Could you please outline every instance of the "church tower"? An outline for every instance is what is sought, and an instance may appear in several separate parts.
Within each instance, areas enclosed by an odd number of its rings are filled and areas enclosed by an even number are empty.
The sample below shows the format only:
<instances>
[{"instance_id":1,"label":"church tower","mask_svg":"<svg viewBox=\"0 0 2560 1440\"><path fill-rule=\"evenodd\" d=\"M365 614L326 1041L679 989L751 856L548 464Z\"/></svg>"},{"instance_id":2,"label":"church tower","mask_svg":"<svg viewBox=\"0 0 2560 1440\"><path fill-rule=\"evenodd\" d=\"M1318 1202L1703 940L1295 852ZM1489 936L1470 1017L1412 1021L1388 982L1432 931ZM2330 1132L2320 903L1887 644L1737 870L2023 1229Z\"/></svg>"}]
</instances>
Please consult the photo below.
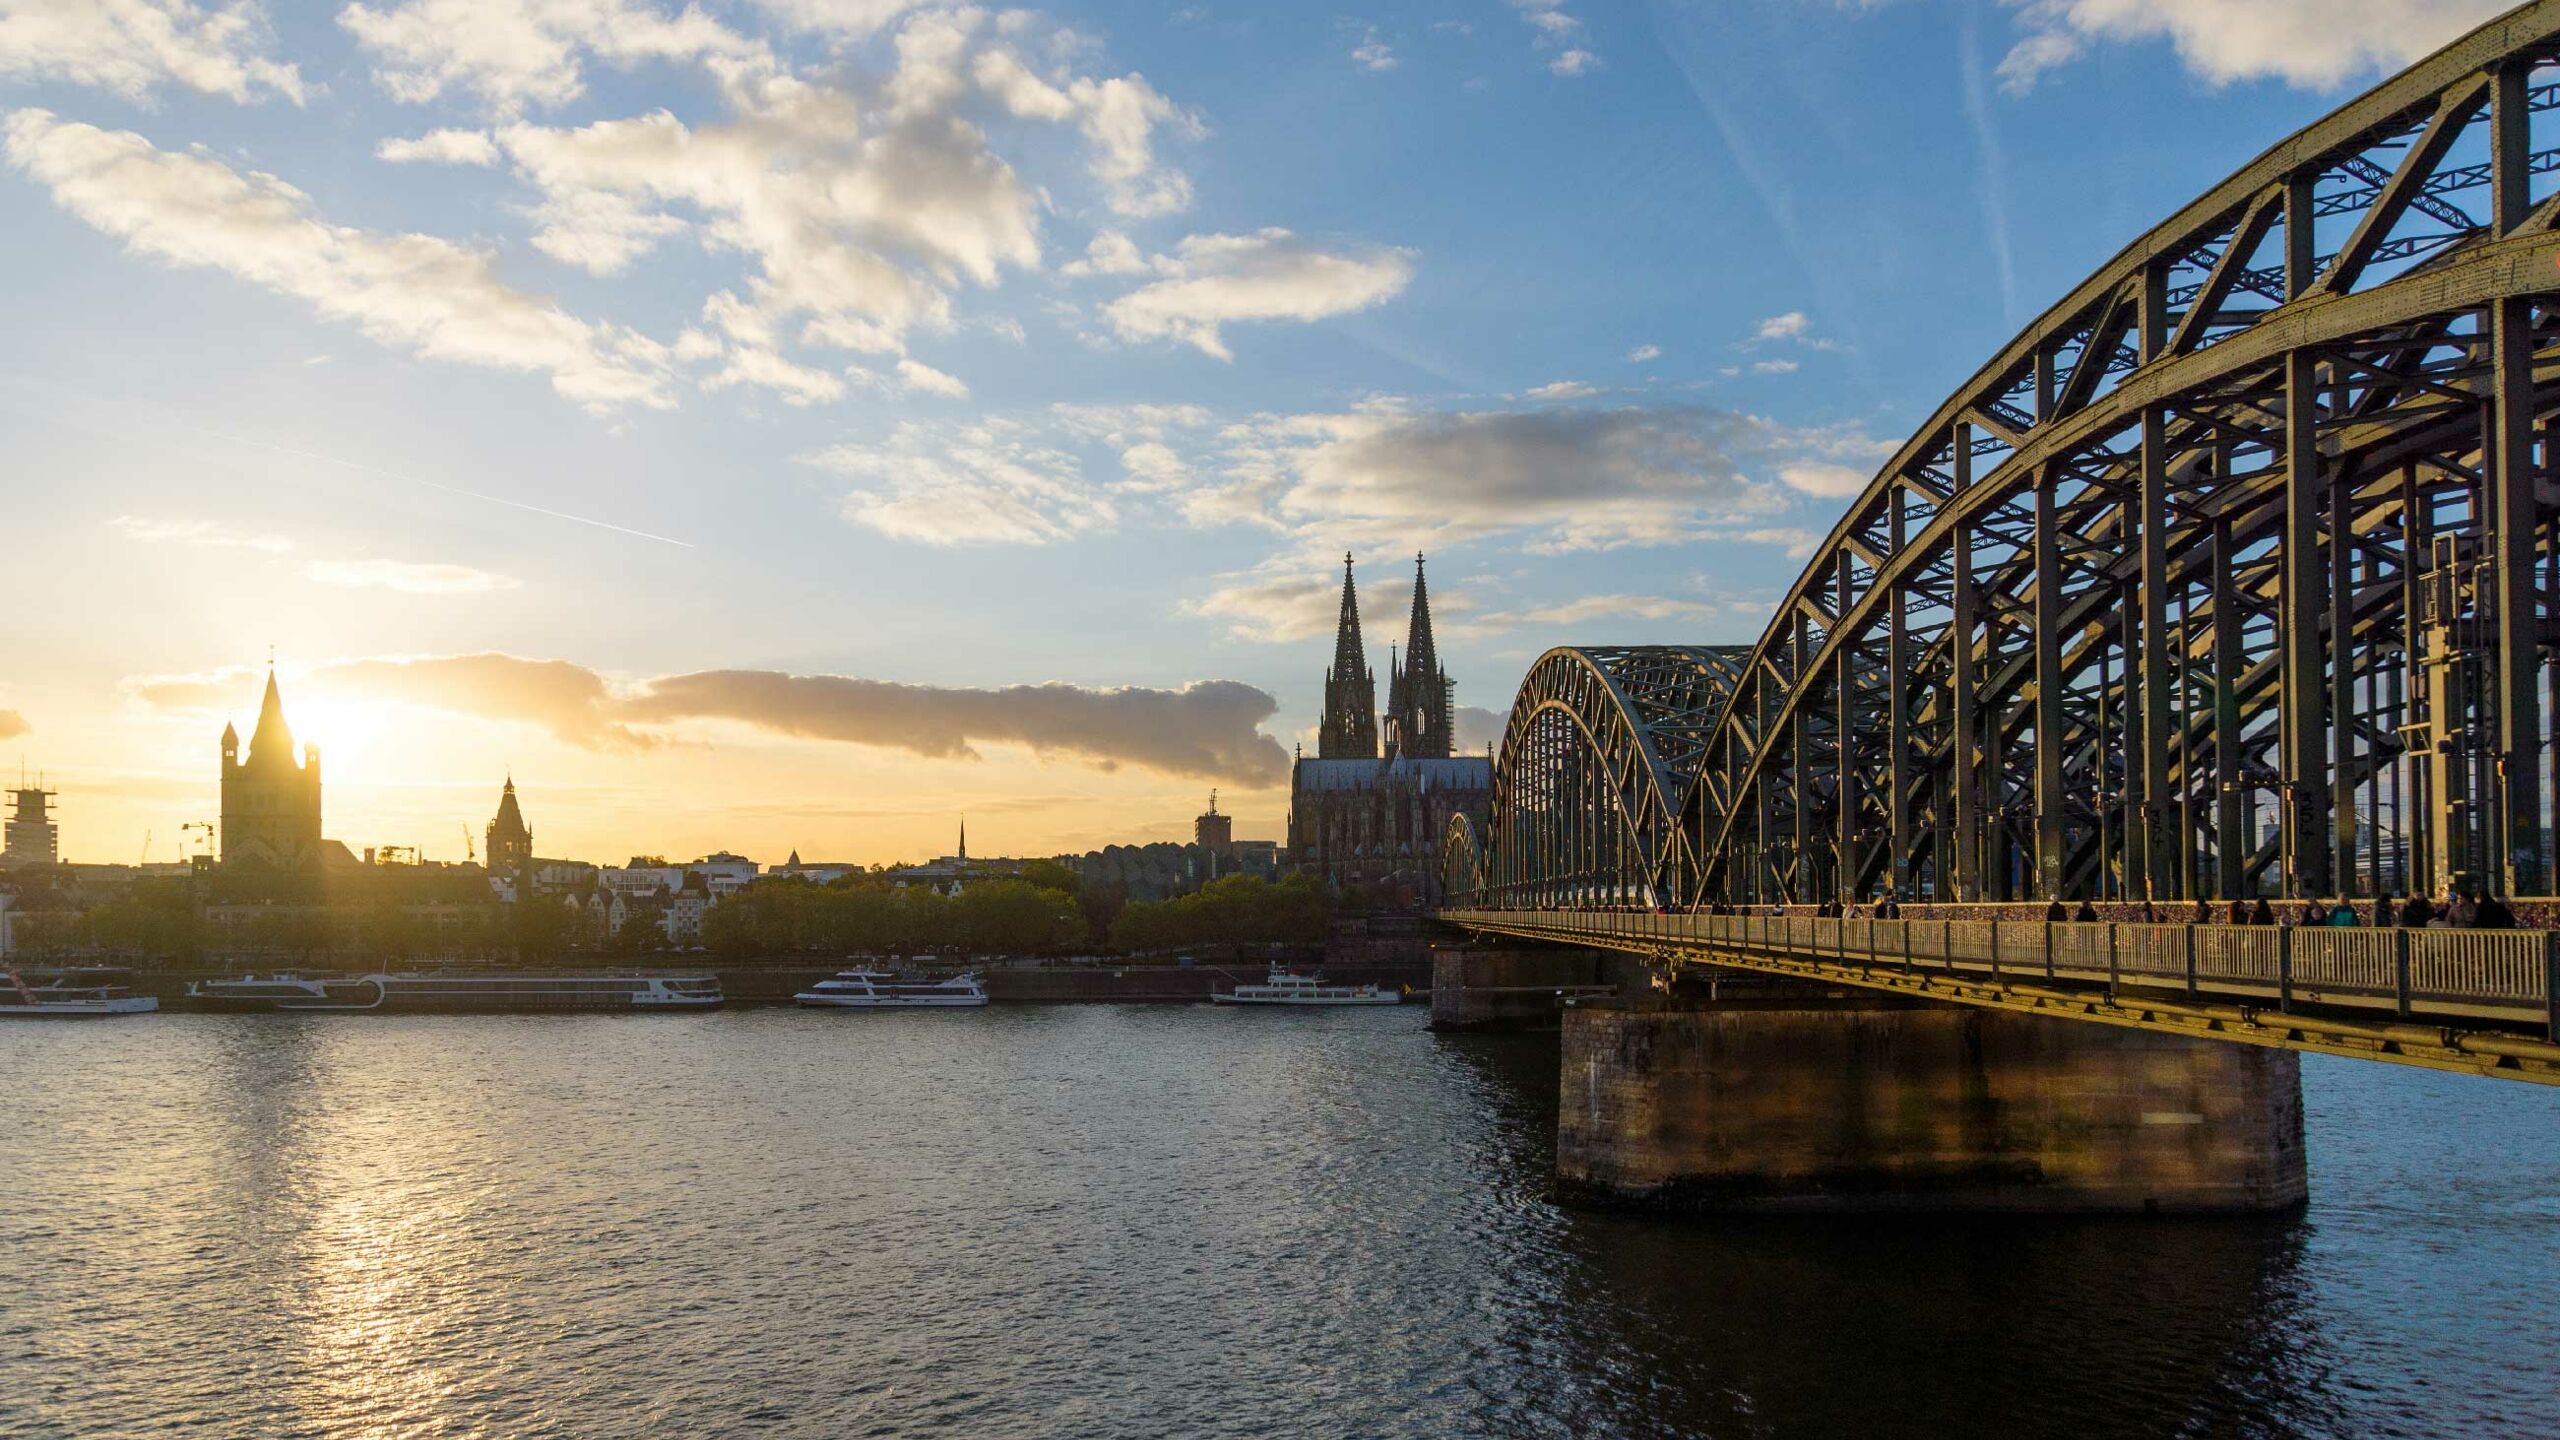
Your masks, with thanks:
<instances>
[{"instance_id":1,"label":"church tower","mask_svg":"<svg viewBox=\"0 0 2560 1440\"><path fill-rule=\"evenodd\" d=\"M524 821L510 773L506 780L496 815L486 830L485 856L488 872L495 877L519 878L530 867L533 855L531 832Z\"/></svg>"},{"instance_id":2,"label":"church tower","mask_svg":"<svg viewBox=\"0 0 2560 1440\"><path fill-rule=\"evenodd\" d=\"M1320 759L1349 758L1376 758L1380 753L1373 674L1365 664L1351 558L1346 552L1344 584L1341 597L1335 662L1327 674L1318 753Z\"/></svg>"},{"instance_id":3,"label":"church tower","mask_svg":"<svg viewBox=\"0 0 2560 1440\"><path fill-rule=\"evenodd\" d=\"M1391 666L1386 739L1391 753L1410 758L1446 759L1452 756L1452 682L1438 663L1432 629L1422 555L1418 554L1407 640L1401 662Z\"/></svg>"},{"instance_id":4,"label":"church tower","mask_svg":"<svg viewBox=\"0 0 2560 1440\"><path fill-rule=\"evenodd\" d=\"M283 711L278 684L271 665L259 717L243 759L236 730L227 724L222 738L220 862L225 869L283 874L316 871L321 863L321 766L317 746L306 746L298 763L294 751L294 741Z\"/></svg>"}]
</instances>

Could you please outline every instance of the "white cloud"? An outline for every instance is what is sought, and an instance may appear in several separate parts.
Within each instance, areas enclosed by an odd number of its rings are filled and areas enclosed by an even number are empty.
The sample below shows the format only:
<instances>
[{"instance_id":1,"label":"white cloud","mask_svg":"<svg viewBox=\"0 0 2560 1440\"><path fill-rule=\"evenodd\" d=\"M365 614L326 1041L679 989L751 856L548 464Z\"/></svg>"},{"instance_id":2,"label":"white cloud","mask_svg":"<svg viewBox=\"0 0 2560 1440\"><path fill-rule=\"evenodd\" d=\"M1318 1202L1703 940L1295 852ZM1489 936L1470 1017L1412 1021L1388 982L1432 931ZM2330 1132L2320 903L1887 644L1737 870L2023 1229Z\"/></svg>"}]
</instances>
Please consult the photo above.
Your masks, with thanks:
<instances>
[{"instance_id":1,"label":"white cloud","mask_svg":"<svg viewBox=\"0 0 2560 1440\"><path fill-rule=\"evenodd\" d=\"M1361 42L1351 50L1350 57L1357 66L1372 72L1382 72L1394 69L1399 63L1391 47L1383 41L1375 27L1366 27Z\"/></svg>"},{"instance_id":2,"label":"white cloud","mask_svg":"<svg viewBox=\"0 0 2560 1440\"><path fill-rule=\"evenodd\" d=\"M306 89L296 68L260 54L271 36L262 5L245 0L0 0L0 77L61 80L109 91L139 101L165 83L246 103L273 94L301 104Z\"/></svg>"},{"instance_id":3,"label":"white cloud","mask_svg":"<svg viewBox=\"0 0 2560 1440\"><path fill-rule=\"evenodd\" d=\"M2045 72L2079 58L2094 43L2169 40L2186 67L2214 85L2273 77L2299 87L2331 88L2363 74L2395 71L2509 8L2511 0L2141 0L2005 0L2018 7L2019 38L1998 69L2011 92L2030 89Z\"/></svg>"},{"instance_id":4,"label":"white cloud","mask_svg":"<svg viewBox=\"0 0 2560 1440\"><path fill-rule=\"evenodd\" d=\"M969 387L958 378L911 359L901 359L896 366L902 384L910 391L957 399L965 399L970 395Z\"/></svg>"},{"instance_id":5,"label":"white cloud","mask_svg":"<svg viewBox=\"0 0 2560 1440\"><path fill-rule=\"evenodd\" d=\"M1150 266L1138 246L1125 233L1104 229L1089 241L1085 256L1060 267L1063 274L1075 277L1104 275L1121 276L1149 273Z\"/></svg>"},{"instance_id":6,"label":"white cloud","mask_svg":"<svg viewBox=\"0 0 2560 1440\"><path fill-rule=\"evenodd\" d=\"M1627 363L1638 364L1648 363L1661 357L1663 351L1659 345L1648 343L1635 346L1623 357Z\"/></svg>"},{"instance_id":7,"label":"white cloud","mask_svg":"<svg viewBox=\"0 0 2560 1440\"><path fill-rule=\"evenodd\" d=\"M1790 359L1774 359L1755 362L1751 367L1754 372L1766 374L1784 374L1797 372L1801 363Z\"/></svg>"},{"instance_id":8,"label":"white cloud","mask_svg":"<svg viewBox=\"0 0 2560 1440\"><path fill-rule=\"evenodd\" d=\"M1310 321L1369 308L1401 293L1413 276L1413 253L1403 249L1371 248L1337 252L1320 248L1276 227L1250 235L1201 235L1185 238L1171 257L1159 257L1152 263L1165 277L1110 302L1102 312L1122 339L1171 339L1187 343L1220 360L1233 358L1220 333L1224 323L1271 320Z\"/></svg>"},{"instance_id":9,"label":"white cloud","mask_svg":"<svg viewBox=\"0 0 2560 1440\"><path fill-rule=\"evenodd\" d=\"M1537 387L1525 393L1532 398L1555 401L1585 398L1599 393L1596 387L1584 382L1575 380L1564 380Z\"/></svg>"},{"instance_id":10,"label":"white cloud","mask_svg":"<svg viewBox=\"0 0 2560 1440\"><path fill-rule=\"evenodd\" d=\"M1149 493L1179 490L1191 482L1190 470L1179 454L1169 446L1157 441L1144 441L1122 450L1121 459L1126 479L1119 488L1140 493Z\"/></svg>"},{"instance_id":11,"label":"white cloud","mask_svg":"<svg viewBox=\"0 0 2560 1440\"><path fill-rule=\"evenodd\" d=\"M1799 339L1805 335L1809 324L1808 318L1802 311L1791 311L1762 320L1756 328L1754 339L1762 342Z\"/></svg>"},{"instance_id":12,"label":"white cloud","mask_svg":"<svg viewBox=\"0 0 2560 1440\"><path fill-rule=\"evenodd\" d=\"M626 69L646 61L690 61L717 57L736 63L770 62L760 44L742 37L691 5L674 15L636 0L402 0L378 9L352 2L339 13L338 20L375 59L375 78L385 91L401 102L425 103L455 92L474 93L502 114L532 106L557 107L583 95L589 57Z\"/></svg>"},{"instance_id":13,"label":"white cloud","mask_svg":"<svg viewBox=\"0 0 2560 1440\"><path fill-rule=\"evenodd\" d=\"M1568 626L1617 617L1658 620L1707 617L1716 613L1718 607L1702 602L1663 597L1617 593L1588 595L1568 601L1525 610L1487 613L1474 623L1485 630L1511 629L1526 625Z\"/></svg>"},{"instance_id":14,"label":"white cloud","mask_svg":"<svg viewBox=\"0 0 2560 1440\"><path fill-rule=\"evenodd\" d=\"M1569 78L1581 76L1597 66L1599 58L1582 43L1585 28L1581 20L1564 9L1566 0L1509 0L1510 5L1533 30L1536 44L1540 49L1553 51L1548 68L1556 75Z\"/></svg>"},{"instance_id":15,"label":"white cloud","mask_svg":"<svg viewBox=\"0 0 2560 1440\"><path fill-rule=\"evenodd\" d=\"M58 205L141 254L181 266L218 269L308 304L326 318L356 322L372 339L434 359L549 374L556 390L597 410L627 404L668 406L665 348L630 331L586 322L499 279L492 256L426 235L375 232L331 224L317 214L308 196L271 174L238 171L211 156L160 151L139 135L59 120L48 111L22 108L5 119L5 152L10 165L47 186Z\"/></svg>"},{"instance_id":16,"label":"white cloud","mask_svg":"<svg viewBox=\"0 0 2560 1440\"><path fill-rule=\"evenodd\" d=\"M518 588L521 582L510 577L458 564L431 562L406 562L384 559L340 561L314 560L306 567L305 574L315 582L351 588L382 588L410 594L449 595L479 593Z\"/></svg>"},{"instance_id":17,"label":"white cloud","mask_svg":"<svg viewBox=\"0 0 2560 1440\"><path fill-rule=\"evenodd\" d=\"M940 547L983 545L1047 545L1111 526L1118 517L1112 504L1085 482L1075 457L1027 437L1016 427L990 422L964 427L936 428L902 424L886 446L837 445L801 458L804 462L863 483L843 501L846 517L893 539Z\"/></svg>"},{"instance_id":18,"label":"white cloud","mask_svg":"<svg viewBox=\"0 0 2560 1440\"><path fill-rule=\"evenodd\" d=\"M386 138L376 146L376 155L391 163L433 163L463 165L491 165L498 160L498 149L486 131L447 128L435 130L414 138Z\"/></svg>"},{"instance_id":19,"label":"white cloud","mask_svg":"<svg viewBox=\"0 0 2560 1440\"><path fill-rule=\"evenodd\" d=\"M295 548L290 538L269 533L252 533L210 521L118 515L109 524L129 539L145 543L174 543L206 548L238 548L280 555Z\"/></svg>"},{"instance_id":20,"label":"white cloud","mask_svg":"<svg viewBox=\"0 0 2560 1440\"><path fill-rule=\"evenodd\" d=\"M1779 476L1789 486L1808 495L1825 498L1851 498L1863 493L1871 477L1871 471L1832 462L1807 461L1781 465Z\"/></svg>"}]
</instances>

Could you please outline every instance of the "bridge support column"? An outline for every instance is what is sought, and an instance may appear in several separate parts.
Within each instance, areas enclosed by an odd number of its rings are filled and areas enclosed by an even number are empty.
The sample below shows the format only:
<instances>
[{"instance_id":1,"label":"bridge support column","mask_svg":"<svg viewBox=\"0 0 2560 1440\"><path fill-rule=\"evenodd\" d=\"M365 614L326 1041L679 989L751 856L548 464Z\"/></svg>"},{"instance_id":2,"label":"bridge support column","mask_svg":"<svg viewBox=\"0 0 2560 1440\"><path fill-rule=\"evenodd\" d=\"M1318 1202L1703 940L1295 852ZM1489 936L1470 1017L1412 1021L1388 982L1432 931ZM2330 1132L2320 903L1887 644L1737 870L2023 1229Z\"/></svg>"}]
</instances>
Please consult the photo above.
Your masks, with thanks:
<instances>
[{"instance_id":1,"label":"bridge support column","mask_svg":"<svg viewBox=\"0 0 2560 1440\"><path fill-rule=\"evenodd\" d=\"M1614 987L1621 995L1651 990L1651 976L1642 959L1622 952L1540 946L1434 945L1430 1029L1446 1032L1556 1029L1561 1009L1560 992L1586 995L1595 987Z\"/></svg>"},{"instance_id":2,"label":"bridge support column","mask_svg":"<svg viewBox=\"0 0 2560 1440\"><path fill-rule=\"evenodd\" d=\"M2225 1213L2287 1211L2307 1198L2297 1057L2290 1052L1966 1008L1887 1008L1874 1002L1816 1002L1779 1008L1661 1009L1578 1007L1565 1012L1557 1170L1566 1193L1592 1201L1689 1210L1865 1211L1870 1210Z\"/></svg>"}]
</instances>

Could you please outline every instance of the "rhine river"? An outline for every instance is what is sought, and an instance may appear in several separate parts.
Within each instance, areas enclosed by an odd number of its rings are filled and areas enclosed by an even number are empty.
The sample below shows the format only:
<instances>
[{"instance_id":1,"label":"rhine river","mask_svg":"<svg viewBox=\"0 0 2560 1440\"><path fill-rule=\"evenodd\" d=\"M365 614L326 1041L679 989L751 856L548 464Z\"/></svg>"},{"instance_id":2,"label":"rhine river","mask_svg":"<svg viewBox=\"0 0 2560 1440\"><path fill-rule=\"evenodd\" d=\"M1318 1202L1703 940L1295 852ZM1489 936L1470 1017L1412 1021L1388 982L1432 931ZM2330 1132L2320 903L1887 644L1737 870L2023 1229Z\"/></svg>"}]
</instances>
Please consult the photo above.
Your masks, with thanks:
<instances>
[{"instance_id":1,"label":"rhine river","mask_svg":"<svg viewBox=\"0 0 2560 1440\"><path fill-rule=\"evenodd\" d=\"M681 1017L163 1017L0 1028L0 1435L1788 1436L2555 1435L2560 1423L2560 1092L2346 1061L2305 1061L2313 1207L2278 1222L1836 1220L1676 1221L1568 1211L1549 1201L1553 1040L1430 1036L1422 1009L1293 1013L1065 1006L874 1016L749 1009Z\"/></svg>"}]
</instances>

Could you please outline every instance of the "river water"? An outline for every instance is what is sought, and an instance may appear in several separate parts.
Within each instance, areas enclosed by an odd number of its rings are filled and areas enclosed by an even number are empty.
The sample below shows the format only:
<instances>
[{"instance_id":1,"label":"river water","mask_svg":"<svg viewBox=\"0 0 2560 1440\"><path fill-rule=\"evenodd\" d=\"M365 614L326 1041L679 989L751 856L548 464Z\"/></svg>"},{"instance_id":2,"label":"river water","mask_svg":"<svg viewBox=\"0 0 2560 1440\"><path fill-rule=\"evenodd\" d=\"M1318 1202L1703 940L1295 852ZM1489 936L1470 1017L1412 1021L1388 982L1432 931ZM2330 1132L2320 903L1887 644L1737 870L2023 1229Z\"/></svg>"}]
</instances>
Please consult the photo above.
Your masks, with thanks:
<instances>
[{"instance_id":1,"label":"river water","mask_svg":"<svg viewBox=\"0 0 2560 1440\"><path fill-rule=\"evenodd\" d=\"M2271 1222L1828 1219L1685 1222L1569 1211L1550 1202L1554 1041L1431 1036L1422 1010L1247 1013L1199 1007L1057 1007L874 1016L767 1010L659 1017L161 1017L0 1029L0 1433L41 1435L1098 1436L2560 1435L2560 1092L2349 1061L2305 1060L2314 1204L2303 1219Z\"/></svg>"}]
</instances>

